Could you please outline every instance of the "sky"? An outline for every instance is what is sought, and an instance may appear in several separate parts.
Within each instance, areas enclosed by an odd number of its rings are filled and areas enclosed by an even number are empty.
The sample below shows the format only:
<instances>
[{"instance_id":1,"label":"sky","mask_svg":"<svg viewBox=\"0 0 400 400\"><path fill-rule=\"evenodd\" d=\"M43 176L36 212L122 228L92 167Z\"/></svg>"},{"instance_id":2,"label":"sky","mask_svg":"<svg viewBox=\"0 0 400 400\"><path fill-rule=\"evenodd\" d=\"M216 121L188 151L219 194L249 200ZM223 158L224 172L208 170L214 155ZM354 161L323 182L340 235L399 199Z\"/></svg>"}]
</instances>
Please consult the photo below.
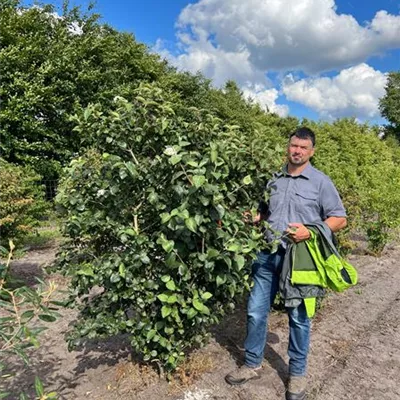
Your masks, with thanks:
<instances>
[{"instance_id":1,"label":"sky","mask_svg":"<svg viewBox=\"0 0 400 400\"><path fill-rule=\"evenodd\" d=\"M101 22L107 23L120 31L131 32L139 42L147 44L150 50L158 53L179 69L195 73L199 71L209 78L216 87L223 87L227 80L234 79L245 95L257 102L263 107L280 115L329 121L344 117L354 117L361 122L380 124L386 122L379 116L379 98L384 95L388 71L400 71L400 0L200 0L196 1L172 0L96 0L94 10L102 16ZM81 5L84 11L88 5L89 0L71 0L70 5ZM60 0L44 1L59 6Z\"/></svg>"}]
</instances>

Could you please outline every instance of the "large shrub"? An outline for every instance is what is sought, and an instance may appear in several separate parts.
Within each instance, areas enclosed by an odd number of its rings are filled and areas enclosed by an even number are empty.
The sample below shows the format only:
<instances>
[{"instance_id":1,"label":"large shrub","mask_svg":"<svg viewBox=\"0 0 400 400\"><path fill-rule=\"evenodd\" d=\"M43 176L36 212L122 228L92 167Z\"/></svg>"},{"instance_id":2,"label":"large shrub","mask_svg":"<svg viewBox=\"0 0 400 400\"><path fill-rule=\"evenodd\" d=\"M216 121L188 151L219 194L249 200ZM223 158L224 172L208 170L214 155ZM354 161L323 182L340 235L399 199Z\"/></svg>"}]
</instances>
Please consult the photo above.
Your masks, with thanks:
<instances>
[{"instance_id":1,"label":"large shrub","mask_svg":"<svg viewBox=\"0 0 400 400\"><path fill-rule=\"evenodd\" d=\"M44 200L44 191L42 185L40 185L40 177L29 168L17 166L0 159L0 229L2 242L7 243L9 238L19 238L31 232L39 223L46 213L48 206Z\"/></svg>"},{"instance_id":2,"label":"large shrub","mask_svg":"<svg viewBox=\"0 0 400 400\"><path fill-rule=\"evenodd\" d=\"M390 238L390 233L400 226L400 167L398 163L398 146L391 147L389 143L379 138L377 129L366 125L359 124L352 120L344 119L331 124L325 123L315 124L318 140L315 162L316 166L329 175L333 180L342 196L349 215L350 229L363 229L367 236L369 249L374 253L380 254Z\"/></svg>"},{"instance_id":3,"label":"large shrub","mask_svg":"<svg viewBox=\"0 0 400 400\"><path fill-rule=\"evenodd\" d=\"M64 233L70 240L59 255L60 266L72 276L72 302L78 297L83 302L80 318L69 339L72 345L78 338L129 332L133 348L144 355L145 360L156 360L170 370L175 367L188 347L202 342L209 326L234 307L234 297L249 287L249 272L246 267L263 243L261 231L243 221L242 213L257 202L266 179L282 160L263 133L255 132L252 137L246 136L236 126L223 126L222 122L205 111L184 107L172 101L158 87L140 86L132 102L117 97L114 110L103 110L97 106L88 108L78 119L79 133L90 148L84 155L72 161L61 186L57 201L66 216ZM97 287L96 296L86 296L93 287Z\"/></svg>"}]
</instances>

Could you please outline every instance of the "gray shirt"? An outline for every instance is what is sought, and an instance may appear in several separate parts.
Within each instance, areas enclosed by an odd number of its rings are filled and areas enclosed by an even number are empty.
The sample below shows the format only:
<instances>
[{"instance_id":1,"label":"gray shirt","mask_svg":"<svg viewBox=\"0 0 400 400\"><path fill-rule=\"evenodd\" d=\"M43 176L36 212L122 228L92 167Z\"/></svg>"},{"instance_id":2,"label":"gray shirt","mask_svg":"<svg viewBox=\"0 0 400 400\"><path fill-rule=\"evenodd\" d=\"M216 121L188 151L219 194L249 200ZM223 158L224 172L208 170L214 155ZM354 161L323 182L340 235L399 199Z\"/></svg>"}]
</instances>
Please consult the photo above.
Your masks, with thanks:
<instances>
[{"instance_id":1,"label":"gray shirt","mask_svg":"<svg viewBox=\"0 0 400 400\"><path fill-rule=\"evenodd\" d=\"M282 235L287 228L289 223L296 223L309 224L323 221L330 217L346 217L346 213L340 197L335 187L330 178L315 168L309 163L299 176L293 176L287 173L287 167L284 167L282 171L275 173L268 183L266 188L269 198L267 213L267 221L274 232L270 231L266 232L266 238L268 242Z\"/></svg>"}]
</instances>

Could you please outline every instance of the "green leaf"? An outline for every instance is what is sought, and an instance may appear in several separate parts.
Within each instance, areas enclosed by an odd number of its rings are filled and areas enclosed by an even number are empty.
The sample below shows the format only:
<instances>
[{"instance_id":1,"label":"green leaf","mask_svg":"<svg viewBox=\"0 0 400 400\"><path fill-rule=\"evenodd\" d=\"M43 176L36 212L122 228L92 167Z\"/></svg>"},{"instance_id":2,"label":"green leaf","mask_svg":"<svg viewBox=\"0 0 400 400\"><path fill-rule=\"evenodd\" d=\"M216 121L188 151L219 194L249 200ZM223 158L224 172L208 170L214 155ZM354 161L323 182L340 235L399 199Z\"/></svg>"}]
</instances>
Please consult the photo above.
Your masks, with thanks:
<instances>
[{"instance_id":1,"label":"green leaf","mask_svg":"<svg viewBox=\"0 0 400 400\"><path fill-rule=\"evenodd\" d=\"M231 243L227 248L227 250L233 252L237 252L241 250L241 245L238 243Z\"/></svg>"},{"instance_id":2,"label":"green leaf","mask_svg":"<svg viewBox=\"0 0 400 400\"><path fill-rule=\"evenodd\" d=\"M91 266L87 265L85 265L85 266L78 270L77 273L79 275L91 276L93 277L95 276L93 270Z\"/></svg>"},{"instance_id":3,"label":"green leaf","mask_svg":"<svg viewBox=\"0 0 400 400\"><path fill-rule=\"evenodd\" d=\"M187 313L187 315L188 319L192 319L193 317L197 315L198 312L193 308L191 307Z\"/></svg>"},{"instance_id":4,"label":"green leaf","mask_svg":"<svg viewBox=\"0 0 400 400\"><path fill-rule=\"evenodd\" d=\"M206 315L210 315L210 311L208 307L204 305L203 306L201 312L201 313Z\"/></svg>"},{"instance_id":5,"label":"green leaf","mask_svg":"<svg viewBox=\"0 0 400 400\"><path fill-rule=\"evenodd\" d=\"M169 122L169 121L164 118L162 120L162 131L165 131L167 129Z\"/></svg>"},{"instance_id":6,"label":"green leaf","mask_svg":"<svg viewBox=\"0 0 400 400\"><path fill-rule=\"evenodd\" d=\"M153 329L151 330L147 333L146 339L149 341L156 335L157 331Z\"/></svg>"},{"instance_id":7,"label":"green leaf","mask_svg":"<svg viewBox=\"0 0 400 400\"><path fill-rule=\"evenodd\" d=\"M248 185L252 183L252 179L250 175L248 175L244 177L243 180L243 184Z\"/></svg>"},{"instance_id":8,"label":"green leaf","mask_svg":"<svg viewBox=\"0 0 400 400\"><path fill-rule=\"evenodd\" d=\"M148 200L150 204L155 205L158 201L159 197L157 193L153 192L151 192L148 196Z\"/></svg>"},{"instance_id":9,"label":"green leaf","mask_svg":"<svg viewBox=\"0 0 400 400\"><path fill-rule=\"evenodd\" d=\"M126 274L126 269L124 264L122 262L119 266L119 275L124 278L125 278Z\"/></svg>"},{"instance_id":10,"label":"green leaf","mask_svg":"<svg viewBox=\"0 0 400 400\"><path fill-rule=\"evenodd\" d=\"M192 179L193 181L194 186L197 188L201 187L204 183L205 183L206 179L204 175L194 175Z\"/></svg>"},{"instance_id":11,"label":"green leaf","mask_svg":"<svg viewBox=\"0 0 400 400\"><path fill-rule=\"evenodd\" d=\"M22 314L20 318L23 319L31 319L34 315L34 311L32 310L28 310L26 311Z\"/></svg>"},{"instance_id":12,"label":"green leaf","mask_svg":"<svg viewBox=\"0 0 400 400\"><path fill-rule=\"evenodd\" d=\"M162 213L161 215L160 213L161 221L164 224L168 222L171 218L171 215L168 213Z\"/></svg>"},{"instance_id":13,"label":"green leaf","mask_svg":"<svg viewBox=\"0 0 400 400\"><path fill-rule=\"evenodd\" d=\"M211 259L217 257L220 253L217 249L211 248L210 247L207 251L207 255L208 259Z\"/></svg>"},{"instance_id":14,"label":"green leaf","mask_svg":"<svg viewBox=\"0 0 400 400\"><path fill-rule=\"evenodd\" d=\"M44 393L44 390L43 385L40 379L36 376L35 379L35 387L36 395L40 397L42 397Z\"/></svg>"},{"instance_id":15,"label":"green leaf","mask_svg":"<svg viewBox=\"0 0 400 400\"><path fill-rule=\"evenodd\" d=\"M157 243L162 245L163 248L165 252L169 253L173 250L175 242L171 240L172 241L167 240L164 235L162 235L157 239Z\"/></svg>"},{"instance_id":16,"label":"green leaf","mask_svg":"<svg viewBox=\"0 0 400 400\"><path fill-rule=\"evenodd\" d=\"M162 244L163 249L168 253L169 253L173 250L174 246L174 241L167 241Z\"/></svg>"},{"instance_id":17,"label":"green leaf","mask_svg":"<svg viewBox=\"0 0 400 400\"><path fill-rule=\"evenodd\" d=\"M198 298L194 299L193 300L193 305L195 308L197 310L203 314L209 315L210 313L209 308L202 303Z\"/></svg>"},{"instance_id":18,"label":"green leaf","mask_svg":"<svg viewBox=\"0 0 400 400\"><path fill-rule=\"evenodd\" d=\"M222 285L226 282L226 277L227 276L223 275L224 276L218 275L216 279L217 288L218 287Z\"/></svg>"},{"instance_id":19,"label":"green leaf","mask_svg":"<svg viewBox=\"0 0 400 400\"><path fill-rule=\"evenodd\" d=\"M180 276L181 275L184 280L189 273L189 270L187 266L188 265L182 264L180 264L178 268L178 272Z\"/></svg>"},{"instance_id":20,"label":"green leaf","mask_svg":"<svg viewBox=\"0 0 400 400\"><path fill-rule=\"evenodd\" d=\"M167 282L166 285L167 288L172 291L176 290L176 288L175 284L173 280L171 280Z\"/></svg>"},{"instance_id":21,"label":"green leaf","mask_svg":"<svg viewBox=\"0 0 400 400\"><path fill-rule=\"evenodd\" d=\"M180 264L176 261L176 257L175 253L169 253L165 259L165 264L170 268L175 268Z\"/></svg>"},{"instance_id":22,"label":"green leaf","mask_svg":"<svg viewBox=\"0 0 400 400\"><path fill-rule=\"evenodd\" d=\"M218 213L219 217L219 219L222 219L224 216L225 215L225 211L224 207L220 204L219 204L215 207Z\"/></svg>"},{"instance_id":23,"label":"green leaf","mask_svg":"<svg viewBox=\"0 0 400 400\"><path fill-rule=\"evenodd\" d=\"M84 112L84 117L85 121L87 121L92 113L92 109L90 106L86 108Z\"/></svg>"},{"instance_id":24,"label":"green leaf","mask_svg":"<svg viewBox=\"0 0 400 400\"><path fill-rule=\"evenodd\" d=\"M181 161L182 157L181 155L177 154L178 155L174 155L169 159L171 160L169 160L172 165L175 165Z\"/></svg>"},{"instance_id":25,"label":"green leaf","mask_svg":"<svg viewBox=\"0 0 400 400\"><path fill-rule=\"evenodd\" d=\"M201 297L203 300L207 300L213 296L210 292L205 292L201 294Z\"/></svg>"},{"instance_id":26,"label":"green leaf","mask_svg":"<svg viewBox=\"0 0 400 400\"><path fill-rule=\"evenodd\" d=\"M193 305L195 309L201 312L204 306L202 302L197 298L193 299Z\"/></svg>"},{"instance_id":27,"label":"green leaf","mask_svg":"<svg viewBox=\"0 0 400 400\"><path fill-rule=\"evenodd\" d=\"M167 302L168 304L172 304L177 302L178 300L176 295L172 295L168 297Z\"/></svg>"},{"instance_id":28,"label":"green leaf","mask_svg":"<svg viewBox=\"0 0 400 400\"><path fill-rule=\"evenodd\" d=\"M187 228L191 231L195 233L197 232L197 225L196 220L192 217L185 219L185 224Z\"/></svg>"},{"instance_id":29,"label":"green leaf","mask_svg":"<svg viewBox=\"0 0 400 400\"><path fill-rule=\"evenodd\" d=\"M46 314L39 314L38 317L40 319L47 322L52 322L56 321L56 317L52 315Z\"/></svg>"},{"instance_id":30,"label":"green leaf","mask_svg":"<svg viewBox=\"0 0 400 400\"><path fill-rule=\"evenodd\" d=\"M168 295L163 293L164 294L161 294L157 295L157 297L160 301L165 302L167 302L169 297Z\"/></svg>"},{"instance_id":31,"label":"green leaf","mask_svg":"<svg viewBox=\"0 0 400 400\"><path fill-rule=\"evenodd\" d=\"M171 277L168 275L163 275L161 278L162 282L166 283L171 280Z\"/></svg>"},{"instance_id":32,"label":"green leaf","mask_svg":"<svg viewBox=\"0 0 400 400\"><path fill-rule=\"evenodd\" d=\"M141 255L140 259L143 264L150 264L150 260L148 256L145 254L141 254Z\"/></svg>"},{"instance_id":33,"label":"green leaf","mask_svg":"<svg viewBox=\"0 0 400 400\"><path fill-rule=\"evenodd\" d=\"M188 165L196 168L197 166L198 168L198 162L197 162L194 160L189 160L185 163Z\"/></svg>"},{"instance_id":34,"label":"green leaf","mask_svg":"<svg viewBox=\"0 0 400 400\"><path fill-rule=\"evenodd\" d=\"M132 177L137 178L135 177L139 174L138 173L134 164L130 161L126 162L125 161L125 165L128 171Z\"/></svg>"},{"instance_id":35,"label":"green leaf","mask_svg":"<svg viewBox=\"0 0 400 400\"><path fill-rule=\"evenodd\" d=\"M165 318L171 314L172 310L172 308L170 306L164 305L161 310L162 317Z\"/></svg>"},{"instance_id":36,"label":"green leaf","mask_svg":"<svg viewBox=\"0 0 400 400\"><path fill-rule=\"evenodd\" d=\"M234 259L237 265L239 271L244 267L245 263L245 258L241 255L235 255Z\"/></svg>"}]
</instances>

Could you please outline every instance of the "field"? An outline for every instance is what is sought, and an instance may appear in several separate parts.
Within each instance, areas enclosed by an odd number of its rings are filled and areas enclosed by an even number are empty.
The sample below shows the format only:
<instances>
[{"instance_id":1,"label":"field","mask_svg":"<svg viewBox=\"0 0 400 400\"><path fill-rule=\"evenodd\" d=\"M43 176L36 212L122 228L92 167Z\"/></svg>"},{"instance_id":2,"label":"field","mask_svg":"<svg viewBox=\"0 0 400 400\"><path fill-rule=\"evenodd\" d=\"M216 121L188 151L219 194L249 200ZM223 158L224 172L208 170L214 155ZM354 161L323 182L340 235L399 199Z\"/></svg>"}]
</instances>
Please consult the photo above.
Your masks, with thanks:
<instances>
[{"instance_id":1,"label":"field","mask_svg":"<svg viewBox=\"0 0 400 400\"><path fill-rule=\"evenodd\" d=\"M242 361L242 345L245 333L245 298L235 312L213 330L211 340L207 346L194 352L187 362L176 374L170 383L152 366L140 364L131 352L127 337L119 336L103 341L89 341L81 348L69 353L63 336L76 314L71 310L61 310L62 318L54 323L48 323L48 328L41 337L41 347L32 354L32 365L28 367L13 359L9 360L12 369L11 376L2 378L1 384L13 393L10 399L18 399L18 393L24 389L29 394L36 374L40 376L47 390L56 390L59 399L78 400L88 399L99 400L107 399L166 400L272 400L284 398L287 363L287 316L283 313L275 312L270 319L270 331L262 379L234 388L225 383L223 376ZM343 294L331 294L325 301L314 321L309 366L309 400L348 399L400 399L398 380L400 372L400 286L400 247L392 245L378 258L362 254L361 250L350 256L350 261L357 267L360 276L359 285ZM12 266L13 272L31 286L35 283L34 277L43 275L42 268L54 261L57 246L50 246L29 251L24 257L13 262ZM43 276L55 280L61 289L65 289L67 280L59 275Z\"/></svg>"}]
</instances>

